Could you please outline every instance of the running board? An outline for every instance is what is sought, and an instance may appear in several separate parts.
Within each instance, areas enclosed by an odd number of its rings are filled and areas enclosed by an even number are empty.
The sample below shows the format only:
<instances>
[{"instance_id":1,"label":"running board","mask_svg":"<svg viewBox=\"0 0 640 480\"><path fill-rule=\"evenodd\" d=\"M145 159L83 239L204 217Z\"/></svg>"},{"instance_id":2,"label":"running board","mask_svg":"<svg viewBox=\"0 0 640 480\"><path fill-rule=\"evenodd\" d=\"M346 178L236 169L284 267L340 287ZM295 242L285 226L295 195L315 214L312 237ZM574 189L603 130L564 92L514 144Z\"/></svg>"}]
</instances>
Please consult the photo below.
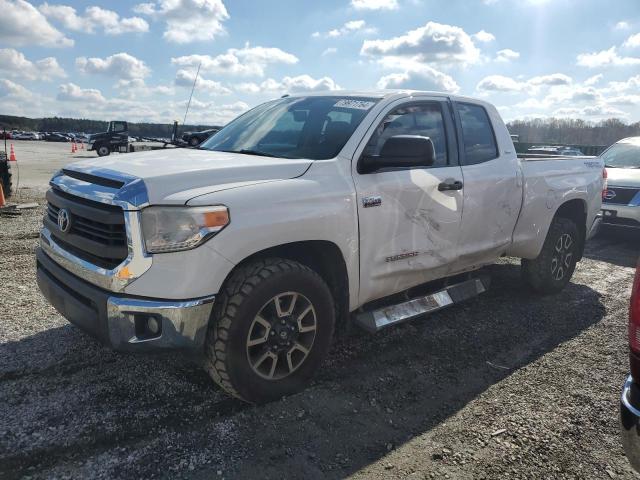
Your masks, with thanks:
<instances>
[{"instance_id":1,"label":"running board","mask_svg":"<svg viewBox=\"0 0 640 480\"><path fill-rule=\"evenodd\" d=\"M414 318L472 298L486 291L491 281L487 275L480 278L474 278L448 287L444 289L428 295L397 304L370 311L357 314L354 320L356 324L371 333L377 332L382 329Z\"/></svg>"}]
</instances>

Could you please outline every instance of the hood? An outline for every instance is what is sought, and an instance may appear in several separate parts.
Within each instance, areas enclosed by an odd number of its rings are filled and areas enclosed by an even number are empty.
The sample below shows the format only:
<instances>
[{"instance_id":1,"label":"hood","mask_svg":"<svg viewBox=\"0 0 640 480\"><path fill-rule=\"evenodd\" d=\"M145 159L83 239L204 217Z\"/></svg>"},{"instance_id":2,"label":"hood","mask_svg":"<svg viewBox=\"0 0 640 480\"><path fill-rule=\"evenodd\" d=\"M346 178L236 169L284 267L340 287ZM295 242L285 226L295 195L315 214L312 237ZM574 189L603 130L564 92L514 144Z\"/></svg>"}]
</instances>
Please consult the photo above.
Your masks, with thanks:
<instances>
[{"instance_id":1,"label":"hood","mask_svg":"<svg viewBox=\"0 0 640 480\"><path fill-rule=\"evenodd\" d=\"M640 188L640 169L622 168L607 168L608 182L608 186L635 187Z\"/></svg>"},{"instance_id":2,"label":"hood","mask_svg":"<svg viewBox=\"0 0 640 480\"><path fill-rule=\"evenodd\" d=\"M304 174L311 164L313 160L297 159L284 159L233 153L179 148L168 148L159 150L122 154L80 161L69 165L67 169L110 178L117 178L118 173L142 179L146 186L150 204L183 204L196 196L257 183L295 178Z\"/></svg>"}]
</instances>

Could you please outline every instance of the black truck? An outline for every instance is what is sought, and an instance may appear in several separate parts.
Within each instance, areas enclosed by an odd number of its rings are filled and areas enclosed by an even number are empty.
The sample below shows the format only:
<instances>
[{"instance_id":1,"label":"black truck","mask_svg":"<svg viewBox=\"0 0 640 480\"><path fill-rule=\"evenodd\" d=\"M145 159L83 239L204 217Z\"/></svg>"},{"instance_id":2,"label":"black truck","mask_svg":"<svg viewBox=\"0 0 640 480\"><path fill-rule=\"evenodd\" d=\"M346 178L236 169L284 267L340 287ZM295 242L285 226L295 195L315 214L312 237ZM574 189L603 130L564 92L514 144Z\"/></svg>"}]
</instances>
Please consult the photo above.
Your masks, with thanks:
<instances>
[{"instance_id":1,"label":"black truck","mask_svg":"<svg viewBox=\"0 0 640 480\"><path fill-rule=\"evenodd\" d=\"M118 152L125 153L129 151L128 136L128 125L126 121L111 121L107 131L90 135L88 142L88 150L95 150L99 156L106 156L113 152Z\"/></svg>"}]
</instances>

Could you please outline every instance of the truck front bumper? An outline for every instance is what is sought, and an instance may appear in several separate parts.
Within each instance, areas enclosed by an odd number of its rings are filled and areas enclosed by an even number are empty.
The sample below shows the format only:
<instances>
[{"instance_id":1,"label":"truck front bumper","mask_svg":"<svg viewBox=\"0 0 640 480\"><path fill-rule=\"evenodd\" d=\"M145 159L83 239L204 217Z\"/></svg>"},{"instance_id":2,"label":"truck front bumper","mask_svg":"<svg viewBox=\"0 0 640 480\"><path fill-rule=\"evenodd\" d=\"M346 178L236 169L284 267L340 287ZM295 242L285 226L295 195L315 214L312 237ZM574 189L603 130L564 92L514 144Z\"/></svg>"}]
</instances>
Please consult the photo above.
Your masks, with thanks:
<instances>
[{"instance_id":1,"label":"truck front bumper","mask_svg":"<svg viewBox=\"0 0 640 480\"><path fill-rule=\"evenodd\" d=\"M165 300L135 297L117 294L99 288L66 271L50 258L42 249L38 248L36 252L37 266L37 281L40 289L48 301L69 321L115 350L137 352L170 349L180 349L199 355L202 351L215 296L201 298L184 300Z\"/></svg>"},{"instance_id":2,"label":"truck front bumper","mask_svg":"<svg viewBox=\"0 0 640 480\"><path fill-rule=\"evenodd\" d=\"M640 472L640 387L634 383L632 377L628 376L623 388L620 405L620 428L623 447L626 455L630 463L635 470Z\"/></svg>"}]
</instances>

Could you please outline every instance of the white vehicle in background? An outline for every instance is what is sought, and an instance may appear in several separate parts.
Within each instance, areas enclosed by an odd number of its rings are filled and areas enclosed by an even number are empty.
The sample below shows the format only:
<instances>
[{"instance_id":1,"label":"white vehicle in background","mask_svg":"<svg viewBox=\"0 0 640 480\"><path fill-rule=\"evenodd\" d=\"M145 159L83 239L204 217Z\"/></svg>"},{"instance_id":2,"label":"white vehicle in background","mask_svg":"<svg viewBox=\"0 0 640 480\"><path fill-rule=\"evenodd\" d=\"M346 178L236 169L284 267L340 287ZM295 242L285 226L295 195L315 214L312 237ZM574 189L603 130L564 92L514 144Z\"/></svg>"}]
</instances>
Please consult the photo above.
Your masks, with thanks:
<instances>
[{"instance_id":1,"label":"white vehicle in background","mask_svg":"<svg viewBox=\"0 0 640 480\"><path fill-rule=\"evenodd\" d=\"M522 258L523 278L540 293L559 293L570 280L601 207L604 168L601 159L583 157L519 159L505 125L493 105L474 99L430 92L384 91L289 96L262 104L231 122L197 149L160 150L78 162L63 169L52 178L37 257L37 280L44 295L66 318L119 351L180 349L199 355L212 378L229 393L251 402L264 402L302 390L324 359L335 332L351 321L371 333L477 295L489 288L486 277L472 273L506 255Z\"/></svg>"},{"instance_id":2,"label":"white vehicle in background","mask_svg":"<svg viewBox=\"0 0 640 480\"><path fill-rule=\"evenodd\" d=\"M12 137L14 138L12 139L19 140L40 140L40 137L37 133L33 132L21 132Z\"/></svg>"},{"instance_id":3,"label":"white vehicle in background","mask_svg":"<svg viewBox=\"0 0 640 480\"><path fill-rule=\"evenodd\" d=\"M604 193L602 210L603 220L603 226L611 226L634 229L640 229L640 137L631 137L620 140L603 152L600 156L607 169L608 176L607 183L607 188Z\"/></svg>"}]
</instances>

